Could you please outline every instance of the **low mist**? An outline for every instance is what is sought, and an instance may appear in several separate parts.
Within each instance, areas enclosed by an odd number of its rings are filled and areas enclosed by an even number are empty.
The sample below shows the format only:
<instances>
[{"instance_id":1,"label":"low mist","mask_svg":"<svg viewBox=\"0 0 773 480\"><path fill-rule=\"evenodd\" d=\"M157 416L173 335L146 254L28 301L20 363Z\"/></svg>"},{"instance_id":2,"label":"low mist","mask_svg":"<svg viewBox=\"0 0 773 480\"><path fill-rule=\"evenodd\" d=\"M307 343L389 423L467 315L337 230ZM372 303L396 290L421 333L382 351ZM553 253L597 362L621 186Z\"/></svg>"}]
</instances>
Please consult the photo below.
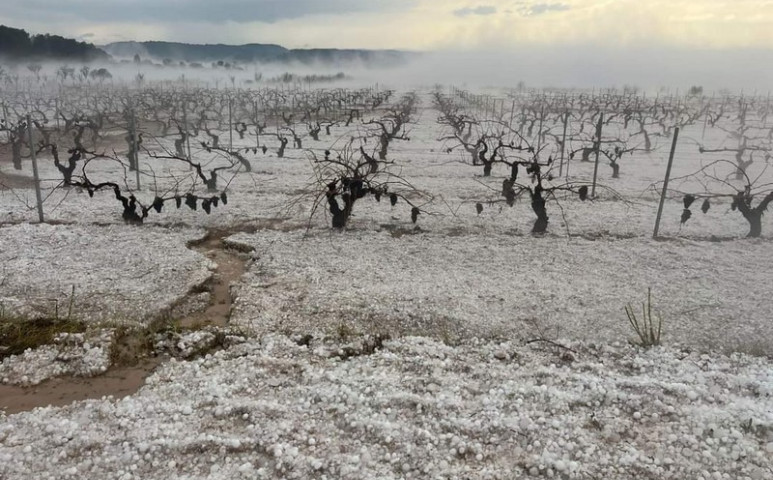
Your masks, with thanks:
<instances>
[{"instance_id":1,"label":"low mist","mask_svg":"<svg viewBox=\"0 0 773 480\"><path fill-rule=\"evenodd\" d=\"M511 51L474 51L458 52L448 51L427 53L405 67L380 72L381 78L392 83L453 84L475 88L491 86L496 87L515 87L520 81L530 88L578 88L583 89L634 86L646 91L655 91L662 88L686 90L693 85L701 85L707 93L722 89L767 92L773 79L773 51L704 51L641 49L623 50L580 48L559 48L537 47Z\"/></svg>"},{"instance_id":2,"label":"low mist","mask_svg":"<svg viewBox=\"0 0 773 480\"><path fill-rule=\"evenodd\" d=\"M635 87L646 92L686 90L693 86L702 86L707 94L723 91L766 94L773 80L773 50L683 50L647 48L637 49L622 49L579 47L525 47L521 49L496 51L491 50L447 51L407 53L401 66L375 67L359 63L318 64L278 63L256 64L231 63L225 58L223 67L207 61L197 69L176 59L171 65L161 65L161 59L144 58L141 64L123 61L89 65L90 69L107 68L112 75L112 83L133 83L140 77L145 81L186 81L203 83L210 87L236 87L245 88L269 82L288 72L296 76L334 76L342 72L347 77L343 80L314 82L311 87L322 88L326 85L349 86L380 84L396 88L409 88L439 84L472 88L516 88L519 84L531 88L592 89ZM63 62L44 62L39 73L41 78L54 79ZM6 71L29 80L33 76L25 64L5 65ZM74 70L74 82L78 80L82 65L69 64ZM295 83L304 83L302 79L296 79Z\"/></svg>"}]
</instances>

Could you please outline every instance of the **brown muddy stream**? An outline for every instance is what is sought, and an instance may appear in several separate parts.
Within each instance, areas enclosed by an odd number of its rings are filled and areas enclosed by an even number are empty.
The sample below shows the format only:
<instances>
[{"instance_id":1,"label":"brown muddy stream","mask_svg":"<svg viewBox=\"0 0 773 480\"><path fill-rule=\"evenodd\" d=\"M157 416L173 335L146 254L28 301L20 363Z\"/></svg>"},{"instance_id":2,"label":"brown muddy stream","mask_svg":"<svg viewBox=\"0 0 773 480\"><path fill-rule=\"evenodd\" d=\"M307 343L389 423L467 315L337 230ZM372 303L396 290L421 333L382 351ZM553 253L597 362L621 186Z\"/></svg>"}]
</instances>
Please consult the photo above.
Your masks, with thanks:
<instances>
[{"instance_id":1,"label":"brown muddy stream","mask_svg":"<svg viewBox=\"0 0 773 480\"><path fill-rule=\"evenodd\" d=\"M0 385L0 409L10 414L31 410L38 407L67 405L74 401L111 396L119 399L137 392L145 383L145 379L154 372L165 360L162 356L140 359L136 365L126 366L113 366L104 374L91 378L66 376L47 380L35 386L24 387L7 385ZM233 230L210 230L202 240L190 243L188 246L213 261L217 266L208 285L210 296L209 304L205 309L188 315L180 319L180 326L190 328L209 325L223 327L228 325L232 306L231 285L239 281L246 268L247 256L232 249L226 248L223 239L235 233Z\"/></svg>"}]
</instances>

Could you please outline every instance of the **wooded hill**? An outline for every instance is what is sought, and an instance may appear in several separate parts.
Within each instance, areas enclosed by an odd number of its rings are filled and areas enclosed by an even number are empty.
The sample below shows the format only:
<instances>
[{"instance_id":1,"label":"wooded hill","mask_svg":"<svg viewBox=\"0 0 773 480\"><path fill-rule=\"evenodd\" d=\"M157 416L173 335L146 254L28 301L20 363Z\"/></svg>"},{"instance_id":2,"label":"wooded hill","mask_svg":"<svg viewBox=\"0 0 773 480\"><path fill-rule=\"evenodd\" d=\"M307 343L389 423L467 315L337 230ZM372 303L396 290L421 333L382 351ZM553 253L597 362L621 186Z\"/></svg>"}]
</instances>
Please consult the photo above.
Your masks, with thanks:
<instances>
[{"instance_id":1,"label":"wooded hill","mask_svg":"<svg viewBox=\"0 0 773 480\"><path fill-rule=\"evenodd\" d=\"M46 60L66 60L83 62L100 61L106 61L111 58L107 53L91 44L70 39L55 35L42 34L38 35L30 35L24 30L0 25L0 58L11 61Z\"/></svg>"},{"instance_id":2,"label":"wooded hill","mask_svg":"<svg viewBox=\"0 0 773 480\"><path fill-rule=\"evenodd\" d=\"M267 44L226 45L222 44L193 44L170 42L150 41L146 42L116 42L101 47L114 57L132 59L136 54L143 58L150 57L160 61L166 59L174 61L199 62L233 61L240 63L288 63L295 62L307 64L317 63L328 64L348 64L358 62L368 66L387 66L400 64L406 61L411 54L403 51L391 50L333 49L326 48L306 49L288 49L279 45Z\"/></svg>"}]
</instances>

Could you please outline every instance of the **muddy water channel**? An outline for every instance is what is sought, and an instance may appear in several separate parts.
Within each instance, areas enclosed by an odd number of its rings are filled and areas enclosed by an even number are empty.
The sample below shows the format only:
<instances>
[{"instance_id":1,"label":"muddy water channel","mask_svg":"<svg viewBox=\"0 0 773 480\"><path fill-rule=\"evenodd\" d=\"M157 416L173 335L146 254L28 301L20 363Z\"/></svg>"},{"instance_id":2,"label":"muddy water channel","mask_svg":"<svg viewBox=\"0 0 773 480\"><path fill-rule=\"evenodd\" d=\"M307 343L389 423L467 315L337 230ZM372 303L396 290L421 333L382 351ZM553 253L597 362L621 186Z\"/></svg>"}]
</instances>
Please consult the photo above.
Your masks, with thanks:
<instances>
[{"instance_id":1,"label":"muddy water channel","mask_svg":"<svg viewBox=\"0 0 773 480\"><path fill-rule=\"evenodd\" d=\"M114 365L104 374L93 377L81 377L65 376L47 380L37 385L27 387L0 385L0 409L10 414L26 411L45 406L61 406L76 401L107 396L121 398L135 393L144 385L145 381L166 358L160 357L137 358L138 351L134 351L130 344L142 341L124 342L120 345L114 340L113 349L129 350L121 352L123 357L130 356L132 360L125 365ZM223 239L241 230L224 230L210 230L202 240L189 243L188 247L204 255L216 264L216 269L205 287L209 294L209 305L205 308L186 315L177 321L181 329L194 329L208 326L226 327L229 321L232 303L231 286L239 281L246 268L248 256L226 246ZM135 337L152 337L152 332L137 331Z\"/></svg>"}]
</instances>

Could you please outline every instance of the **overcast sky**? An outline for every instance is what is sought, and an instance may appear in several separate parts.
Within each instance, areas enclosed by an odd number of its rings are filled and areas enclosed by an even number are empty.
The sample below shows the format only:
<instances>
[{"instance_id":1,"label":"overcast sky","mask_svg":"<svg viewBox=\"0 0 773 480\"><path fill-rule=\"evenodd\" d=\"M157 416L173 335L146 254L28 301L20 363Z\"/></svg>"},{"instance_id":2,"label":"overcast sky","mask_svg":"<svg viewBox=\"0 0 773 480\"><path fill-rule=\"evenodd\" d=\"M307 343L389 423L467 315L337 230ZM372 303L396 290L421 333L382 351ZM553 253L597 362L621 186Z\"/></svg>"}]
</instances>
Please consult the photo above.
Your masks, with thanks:
<instances>
[{"instance_id":1,"label":"overcast sky","mask_svg":"<svg viewBox=\"0 0 773 480\"><path fill-rule=\"evenodd\" d=\"M483 85L511 85L520 80L539 86L618 86L627 84L648 87L703 85L712 89L724 88L769 91L773 82L773 0L146 0L0 0L0 23L24 29L31 33L52 33L100 44L125 40L158 40L194 43L274 43L290 48L345 48L394 49L434 52L411 64L408 71L391 72L395 80L418 79L428 82L468 82Z\"/></svg>"},{"instance_id":2,"label":"overcast sky","mask_svg":"<svg viewBox=\"0 0 773 480\"><path fill-rule=\"evenodd\" d=\"M541 46L590 45L624 48L643 46L688 49L773 49L773 0L404 0L2 0L0 23L25 29L33 33L49 32L90 41L99 44L122 40L161 40L197 43L275 43L290 47L389 48L414 50L500 48L524 48Z\"/></svg>"}]
</instances>

